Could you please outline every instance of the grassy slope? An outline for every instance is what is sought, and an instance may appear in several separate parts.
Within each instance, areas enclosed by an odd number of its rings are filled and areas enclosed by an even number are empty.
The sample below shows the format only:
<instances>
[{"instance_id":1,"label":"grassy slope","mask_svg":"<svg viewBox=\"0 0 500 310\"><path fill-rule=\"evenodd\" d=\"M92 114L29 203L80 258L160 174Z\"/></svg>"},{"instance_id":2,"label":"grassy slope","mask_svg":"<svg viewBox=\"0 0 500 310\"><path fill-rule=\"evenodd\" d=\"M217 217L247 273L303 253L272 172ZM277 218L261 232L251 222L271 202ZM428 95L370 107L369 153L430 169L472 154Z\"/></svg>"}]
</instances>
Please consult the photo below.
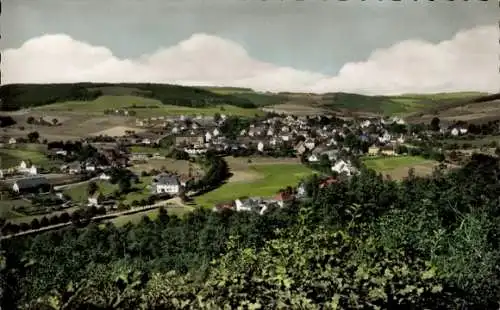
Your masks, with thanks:
<instances>
[{"instance_id":1,"label":"grassy slope","mask_svg":"<svg viewBox=\"0 0 500 310\"><path fill-rule=\"evenodd\" d=\"M413 156L400 156L396 157L388 157L366 158L362 160L368 168L373 169L379 172L385 172L400 168L408 167L412 165L418 165L423 164L434 163L434 161L425 159L421 157Z\"/></svg>"},{"instance_id":2,"label":"grassy slope","mask_svg":"<svg viewBox=\"0 0 500 310\"><path fill-rule=\"evenodd\" d=\"M200 196L195 199L195 204L205 207L212 207L215 203L235 199L244 196L260 196L267 197L276 194L278 190L287 186L295 186L299 180L314 172L301 164L260 164L258 165L250 165L248 170L261 176L258 180L247 182L231 182L226 184L215 190Z\"/></svg>"},{"instance_id":3,"label":"grassy slope","mask_svg":"<svg viewBox=\"0 0 500 310\"><path fill-rule=\"evenodd\" d=\"M133 186L135 190L129 193L124 197L123 202L130 204L134 200L140 200L146 198L150 195L150 191L147 187L151 182L151 177L140 177L141 183ZM88 187L88 183L76 185L65 190L64 193L70 196L73 201L77 202L86 203L88 200L88 196L87 191ZM103 195L107 195L118 189L118 185L112 184L106 181L98 181L96 182L99 186L99 190Z\"/></svg>"},{"instance_id":4,"label":"grassy slope","mask_svg":"<svg viewBox=\"0 0 500 310\"><path fill-rule=\"evenodd\" d=\"M421 157L413 156L399 156L396 157L365 158L363 161L367 167L373 169L379 173L390 176L393 180L400 180L408 176L409 169L413 168L416 176L425 176L431 174L436 166L437 162L432 160L427 160Z\"/></svg>"},{"instance_id":5,"label":"grassy slope","mask_svg":"<svg viewBox=\"0 0 500 310\"><path fill-rule=\"evenodd\" d=\"M323 105L333 108L341 108L349 110L369 112L380 113L388 115L395 114L401 114L415 112L420 110L438 106L443 102L451 102L451 101L474 98L485 94L484 93L474 92L458 92L454 93L422 94L407 94L396 96L367 96L356 94L343 93L325 94L322 99Z\"/></svg>"},{"instance_id":6,"label":"grassy slope","mask_svg":"<svg viewBox=\"0 0 500 310\"><path fill-rule=\"evenodd\" d=\"M224 94L214 93L204 89L199 88L165 84L125 83L114 84L98 83L69 83L65 84L13 84L0 86L0 110L14 110L52 104L57 102L76 101L90 101L95 99L102 95L130 95L155 99L166 105L171 104L171 105L195 107L209 107L219 105L228 105L251 108L257 107L252 102L246 99L233 96L230 94Z\"/></svg>"},{"instance_id":7,"label":"grassy slope","mask_svg":"<svg viewBox=\"0 0 500 310\"><path fill-rule=\"evenodd\" d=\"M98 112L107 108L125 108L135 103L139 106L152 105L147 109L137 109L138 115L143 116L152 116L158 113L169 115L190 114L212 114L220 111L221 105L225 109L224 113L238 115L251 116L257 113L255 107L261 107L286 103L290 97L298 98L302 96L306 98L309 94L287 93L274 94L264 93L258 93L246 88L226 87L190 87L162 84L127 83L115 84L93 83L80 83L76 84L36 84L6 85L0 87L1 110L8 110L29 107L50 105L59 110L71 109L84 112ZM485 94L476 92L458 92L454 93L422 94L409 94L398 96L366 96L357 94L341 93L329 93L317 96L322 98L319 102L322 107L329 108L333 110L343 109L354 112L369 112L389 115L394 114L405 114L444 105L455 104L456 100L472 98ZM244 106L249 109L239 108ZM83 105L79 108L74 106ZM63 104L53 104L58 102Z\"/></svg>"},{"instance_id":8,"label":"grassy slope","mask_svg":"<svg viewBox=\"0 0 500 310\"><path fill-rule=\"evenodd\" d=\"M123 226L128 223L136 224L140 222L144 216L146 216L153 220L157 218L159 213L158 209L155 209L122 216L112 219L111 222L118 227ZM167 208L167 213L172 216L175 215L181 217L192 209L188 208L184 208L178 207L180 208Z\"/></svg>"},{"instance_id":9,"label":"grassy slope","mask_svg":"<svg viewBox=\"0 0 500 310\"><path fill-rule=\"evenodd\" d=\"M39 166L47 164L49 161L47 157L43 153L36 151L32 150L16 149L0 149L0 168L4 169L18 166L22 160L29 160L34 164Z\"/></svg>"},{"instance_id":10,"label":"grassy slope","mask_svg":"<svg viewBox=\"0 0 500 310\"><path fill-rule=\"evenodd\" d=\"M163 104L158 100L136 96L128 95L123 95L119 96L113 95L104 95L92 101L70 101L45 105L35 109L40 111L75 112L88 113L98 115L102 115L105 110L114 109L123 109L132 110L136 112L137 117L148 117L164 115L212 115L215 113L223 113L229 115L251 116L263 113L256 109L252 109L242 108L230 105L223 105L210 107L196 108Z\"/></svg>"}]
</instances>

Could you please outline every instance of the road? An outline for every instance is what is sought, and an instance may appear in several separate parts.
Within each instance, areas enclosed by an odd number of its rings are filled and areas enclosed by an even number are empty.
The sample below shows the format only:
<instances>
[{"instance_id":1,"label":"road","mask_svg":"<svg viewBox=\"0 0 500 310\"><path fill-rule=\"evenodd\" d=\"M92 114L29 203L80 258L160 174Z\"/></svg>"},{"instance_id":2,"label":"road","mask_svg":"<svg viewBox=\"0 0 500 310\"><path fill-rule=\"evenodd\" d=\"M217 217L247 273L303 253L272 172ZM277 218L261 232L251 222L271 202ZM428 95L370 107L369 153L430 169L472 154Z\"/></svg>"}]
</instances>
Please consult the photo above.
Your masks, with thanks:
<instances>
[{"instance_id":1,"label":"road","mask_svg":"<svg viewBox=\"0 0 500 310\"><path fill-rule=\"evenodd\" d=\"M121 216L137 213L157 208L164 206L168 204L176 204L176 198L173 198L166 200L155 203L156 204L140 207L136 207L128 210L101 215L96 216L92 217L91 221L97 221L114 218ZM52 230L58 229L63 227L72 225L72 222L66 222L68 223L63 223L44 227L42 228L30 230L25 231L14 234L4 236L0 236L0 240L7 239L14 237L42 232Z\"/></svg>"},{"instance_id":2,"label":"road","mask_svg":"<svg viewBox=\"0 0 500 310\"><path fill-rule=\"evenodd\" d=\"M46 174L40 174L35 176L37 176L44 177L50 180L50 179L54 179L63 177L67 176L65 174L55 173L50 173ZM18 180L24 179L31 176L22 175L17 176L9 177L8 177L3 180L5 182L9 183L13 183Z\"/></svg>"},{"instance_id":3,"label":"road","mask_svg":"<svg viewBox=\"0 0 500 310\"><path fill-rule=\"evenodd\" d=\"M96 181L99 180L99 177L96 177L83 181L75 183L63 184L65 185L54 186L54 190L58 191L58 190L70 188L76 186L83 184L84 184L88 183L92 181Z\"/></svg>"}]
</instances>

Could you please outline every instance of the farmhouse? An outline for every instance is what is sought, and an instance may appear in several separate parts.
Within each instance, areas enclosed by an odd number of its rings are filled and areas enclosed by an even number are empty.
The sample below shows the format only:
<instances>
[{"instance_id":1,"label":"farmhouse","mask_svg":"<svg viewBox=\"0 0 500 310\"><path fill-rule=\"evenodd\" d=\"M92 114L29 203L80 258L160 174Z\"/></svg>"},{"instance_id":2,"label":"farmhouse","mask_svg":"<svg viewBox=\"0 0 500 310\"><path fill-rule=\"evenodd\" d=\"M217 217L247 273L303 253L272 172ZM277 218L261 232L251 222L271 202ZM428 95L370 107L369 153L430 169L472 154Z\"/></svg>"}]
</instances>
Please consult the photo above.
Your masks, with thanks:
<instances>
[{"instance_id":1,"label":"farmhouse","mask_svg":"<svg viewBox=\"0 0 500 310\"><path fill-rule=\"evenodd\" d=\"M338 180L336 178L332 177L328 177L328 178L320 182L319 187L320 188L324 188L329 186L329 185L338 183Z\"/></svg>"},{"instance_id":2,"label":"farmhouse","mask_svg":"<svg viewBox=\"0 0 500 310\"><path fill-rule=\"evenodd\" d=\"M184 148L184 151L190 155L191 156L193 156L203 154L207 152L207 149L202 147L195 147L191 148Z\"/></svg>"},{"instance_id":3,"label":"farmhouse","mask_svg":"<svg viewBox=\"0 0 500 310\"><path fill-rule=\"evenodd\" d=\"M309 162L319 162L320 160L319 156L315 155L317 154L313 154L309 156L308 159Z\"/></svg>"},{"instance_id":4,"label":"farmhouse","mask_svg":"<svg viewBox=\"0 0 500 310\"><path fill-rule=\"evenodd\" d=\"M376 146L372 146L368 148L368 155L371 156L377 156L379 154L380 150L380 148Z\"/></svg>"},{"instance_id":5,"label":"farmhouse","mask_svg":"<svg viewBox=\"0 0 500 310\"><path fill-rule=\"evenodd\" d=\"M273 202L274 201L281 207L283 207L289 203L293 201L294 197L293 194L285 192L280 192L273 198Z\"/></svg>"},{"instance_id":6,"label":"farmhouse","mask_svg":"<svg viewBox=\"0 0 500 310\"><path fill-rule=\"evenodd\" d=\"M93 195L88 197L88 206L98 206L102 199L102 195L98 192L97 192Z\"/></svg>"},{"instance_id":7,"label":"farmhouse","mask_svg":"<svg viewBox=\"0 0 500 310\"><path fill-rule=\"evenodd\" d=\"M111 176L103 172L103 173L99 175L99 179L101 180L105 180L107 181L111 179Z\"/></svg>"},{"instance_id":8,"label":"farmhouse","mask_svg":"<svg viewBox=\"0 0 500 310\"><path fill-rule=\"evenodd\" d=\"M257 148L259 152L263 152L264 150L264 145L260 140L257 146Z\"/></svg>"},{"instance_id":9,"label":"farmhouse","mask_svg":"<svg viewBox=\"0 0 500 310\"><path fill-rule=\"evenodd\" d=\"M12 190L17 193L26 192L30 192L41 189L43 190L47 190L50 186L49 182L48 181L45 177L31 177L33 178L28 178L16 180L12 187Z\"/></svg>"},{"instance_id":10,"label":"farmhouse","mask_svg":"<svg viewBox=\"0 0 500 310\"><path fill-rule=\"evenodd\" d=\"M212 210L216 212L221 212L224 210L233 210L235 207L235 202L233 201L229 201L227 202L223 202L216 204Z\"/></svg>"},{"instance_id":11,"label":"farmhouse","mask_svg":"<svg viewBox=\"0 0 500 310\"><path fill-rule=\"evenodd\" d=\"M160 194L164 193L173 194L173 195L178 194L181 190L181 185L179 180L177 176L169 174L163 173L154 177L152 181L152 194Z\"/></svg>"},{"instance_id":12,"label":"farmhouse","mask_svg":"<svg viewBox=\"0 0 500 310\"><path fill-rule=\"evenodd\" d=\"M175 144L176 146L185 145L196 145L200 146L204 144L205 140L203 135L195 135L193 136L179 136L175 137Z\"/></svg>"},{"instance_id":13,"label":"farmhouse","mask_svg":"<svg viewBox=\"0 0 500 310\"><path fill-rule=\"evenodd\" d=\"M28 165L25 161L21 161L21 162L17 169L20 173L22 173L30 175L37 175L37 168L33 165L30 166L32 167L28 167Z\"/></svg>"},{"instance_id":14,"label":"farmhouse","mask_svg":"<svg viewBox=\"0 0 500 310\"><path fill-rule=\"evenodd\" d=\"M355 170L353 166L348 162L345 161L341 159L342 160L337 161L331 168L332 171L341 174L346 174L347 176L351 176L354 172Z\"/></svg>"}]
</instances>

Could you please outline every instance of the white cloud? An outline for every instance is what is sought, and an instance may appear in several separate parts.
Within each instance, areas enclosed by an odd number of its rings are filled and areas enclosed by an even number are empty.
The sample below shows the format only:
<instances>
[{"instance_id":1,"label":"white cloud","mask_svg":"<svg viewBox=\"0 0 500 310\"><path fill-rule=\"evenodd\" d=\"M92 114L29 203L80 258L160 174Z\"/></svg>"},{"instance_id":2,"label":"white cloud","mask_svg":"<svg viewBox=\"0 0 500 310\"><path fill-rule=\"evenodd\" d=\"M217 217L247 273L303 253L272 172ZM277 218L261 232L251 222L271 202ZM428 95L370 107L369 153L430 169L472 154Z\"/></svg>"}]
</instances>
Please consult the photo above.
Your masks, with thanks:
<instances>
[{"instance_id":1,"label":"white cloud","mask_svg":"<svg viewBox=\"0 0 500 310\"><path fill-rule=\"evenodd\" d=\"M449 40L435 44L420 40L407 40L386 48L375 50L365 61L346 63L335 77L322 74L278 66L251 58L244 48L232 41L205 34L196 34L172 47L162 48L151 54L142 56L137 59L119 59L107 47L93 46L62 34L46 35L26 41L20 48L4 50L2 54L2 83L35 83L91 81L96 82L142 82L171 83L189 85L243 86L265 91L297 91L330 92L339 91L372 94L385 94L474 90L492 92L500 91L498 32L497 26L484 26L460 32Z\"/></svg>"}]
</instances>

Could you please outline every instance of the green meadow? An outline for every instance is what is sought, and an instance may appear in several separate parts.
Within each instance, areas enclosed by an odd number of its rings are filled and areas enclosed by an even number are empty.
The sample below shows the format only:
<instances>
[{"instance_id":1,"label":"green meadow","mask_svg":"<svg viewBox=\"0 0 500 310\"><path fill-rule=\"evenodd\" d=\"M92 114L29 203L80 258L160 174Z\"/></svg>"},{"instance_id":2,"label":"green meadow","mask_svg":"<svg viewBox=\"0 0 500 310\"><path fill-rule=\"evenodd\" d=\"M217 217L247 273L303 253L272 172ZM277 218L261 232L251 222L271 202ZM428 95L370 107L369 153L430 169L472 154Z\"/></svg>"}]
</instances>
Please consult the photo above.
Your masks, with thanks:
<instances>
[{"instance_id":1,"label":"green meadow","mask_svg":"<svg viewBox=\"0 0 500 310\"><path fill-rule=\"evenodd\" d=\"M312 170L301 164L259 164L257 165L249 165L247 173L251 173L258 176L257 178L232 182L231 181L212 191L195 198L195 204L204 207L211 207L216 203L224 201L233 200L245 196L252 196L269 197L275 195L279 190L288 186L296 186L300 180L314 173Z\"/></svg>"}]
</instances>

